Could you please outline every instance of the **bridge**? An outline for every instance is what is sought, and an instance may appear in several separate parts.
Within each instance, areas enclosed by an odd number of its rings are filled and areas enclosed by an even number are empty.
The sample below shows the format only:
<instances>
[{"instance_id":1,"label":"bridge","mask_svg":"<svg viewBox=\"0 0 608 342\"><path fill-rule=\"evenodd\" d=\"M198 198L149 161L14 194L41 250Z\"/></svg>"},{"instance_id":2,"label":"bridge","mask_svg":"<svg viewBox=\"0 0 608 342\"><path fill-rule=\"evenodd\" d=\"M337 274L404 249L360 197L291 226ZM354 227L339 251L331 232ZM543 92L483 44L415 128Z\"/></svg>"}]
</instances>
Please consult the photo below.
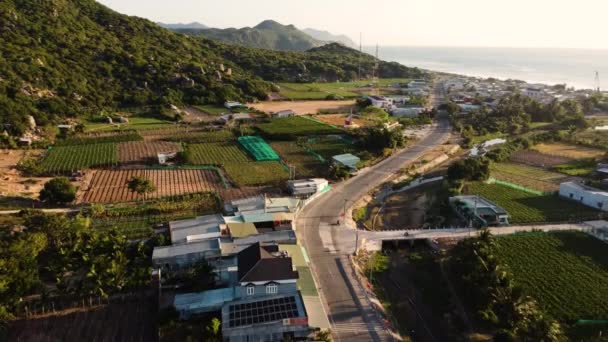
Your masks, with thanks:
<instances>
[{"instance_id":1,"label":"bridge","mask_svg":"<svg viewBox=\"0 0 608 342\"><path fill-rule=\"evenodd\" d=\"M360 247L370 251L377 251L382 249L382 245L384 241L425 240L432 240L448 238L453 239L460 239L477 236L481 230L473 228L439 228L435 229L419 229L399 230L377 231L358 231ZM506 235L524 232L539 231L549 232L554 231L582 231L593 235L605 241L608 241L608 221L599 220L601 221L588 221L579 223L530 225L522 226L514 226L494 227L488 228L493 235Z\"/></svg>"}]
</instances>

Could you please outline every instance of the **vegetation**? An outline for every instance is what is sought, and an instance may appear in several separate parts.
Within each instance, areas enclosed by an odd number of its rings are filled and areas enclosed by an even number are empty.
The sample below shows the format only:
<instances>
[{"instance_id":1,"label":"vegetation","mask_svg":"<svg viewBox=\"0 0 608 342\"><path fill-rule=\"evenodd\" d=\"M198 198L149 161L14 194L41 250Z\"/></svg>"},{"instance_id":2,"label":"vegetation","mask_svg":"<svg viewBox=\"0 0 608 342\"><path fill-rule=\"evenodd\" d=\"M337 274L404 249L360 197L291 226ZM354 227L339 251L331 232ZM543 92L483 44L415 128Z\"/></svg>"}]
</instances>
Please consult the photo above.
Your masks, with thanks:
<instances>
[{"instance_id":1,"label":"vegetation","mask_svg":"<svg viewBox=\"0 0 608 342\"><path fill-rule=\"evenodd\" d=\"M391 150L405 146L406 140L401 129L390 129L382 127L370 127L372 128L362 129L358 132L361 138L361 144L365 149L370 150L381 151L385 149L389 149Z\"/></svg>"},{"instance_id":2,"label":"vegetation","mask_svg":"<svg viewBox=\"0 0 608 342\"><path fill-rule=\"evenodd\" d=\"M325 163L316 156L310 150L307 150L305 146L292 141L275 141L270 143L270 145L280 156L283 161L287 164L295 167L296 177L310 177L321 176L325 173L326 169Z\"/></svg>"},{"instance_id":3,"label":"vegetation","mask_svg":"<svg viewBox=\"0 0 608 342\"><path fill-rule=\"evenodd\" d=\"M289 178L289 174L285 167L280 163L276 161L267 161L263 162L226 162L223 166L229 177L239 186L250 186L271 185L278 186Z\"/></svg>"},{"instance_id":4,"label":"vegetation","mask_svg":"<svg viewBox=\"0 0 608 342\"><path fill-rule=\"evenodd\" d=\"M112 143L103 143L101 144L62 146L50 148L47 152L40 166L43 172L47 174L60 174L68 172L72 172L87 168L105 166L111 166L117 164L118 160L116 144Z\"/></svg>"},{"instance_id":5,"label":"vegetation","mask_svg":"<svg viewBox=\"0 0 608 342\"><path fill-rule=\"evenodd\" d=\"M496 184L471 183L466 186L467 194L473 194L482 196L502 207L509 213L509 222L514 224L523 223L558 222L591 219L597 219L599 211L576 202L561 198L556 195L548 195L540 196L519 190Z\"/></svg>"},{"instance_id":6,"label":"vegetation","mask_svg":"<svg viewBox=\"0 0 608 342\"><path fill-rule=\"evenodd\" d=\"M218 165L222 165L227 162L239 162L246 163L250 160L246 153L234 142L220 142L216 143L208 143L188 145L184 153L184 160L187 164L202 165L200 164Z\"/></svg>"},{"instance_id":7,"label":"vegetation","mask_svg":"<svg viewBox=\"0 0 608 342\"><path fill-rule=\"evenodd\" d=\"M490 161L485 158L468 158L457 161L448 167L447 177L450 182L463 181L461 180L470 181L484 181L488 179L490 174Z\"/></svg>"},{"instance_id":8,"label":"vegetation","mask_svg":"<svg viewBox=\"0 0 608 342\"><path fill-rule=\"evenodd\" d=\"M283 25L277 22L270 20L266 20L252 28L248 27L237 29L233 28L221 29L214 28L198 29L176 29L177 32L196 36L198 35L226 43L271 50L305 51L311 48L321 46L322 42L316 40L307 34L299 30L292 25Z\"/></svg>"},{"instance_id":9,"label":"vegetation","mask_svg":"<svg viewBox=\"0 0 608 342\"><path fill-rule=\"evenodd\" d=\"M209 143L213 143L231 141L235 140L235 136L231 131L225 130L221 130L217 131L203 132L190 133L186 133L175 136L167 137L165 141L181 142L190 144Z\"/></svg>"},{"instance_id":10,"label":"vegetation","mask_svg":"<svg viewBox=\"0 0 608 342\"><path fill-rule=\"evenodd\" d=\"M140 176L134 176L127 182L127 186L130 191L138 194L139 195L144 195L144 199L147 194L154 192L156 188L152 181L146 177Z\"/></svg>"},{"instance_id":11,"label":"vegetation","mask_svg":"<svg viewBox=\"0 0 608 342\"><path fill-rule=\"evenodd\" d=\"M57 140L54 145L55 147L60 146L81 145L85 145L107 143L116 143L132 141L140 141L144 138L136 132L125 132L127 133L106 136L96 137L76 136L61 140Z\"/></svg>"},{"instance_id":12,"label":"vegetation","mask_svg":"<svg viewBox=\"0 0 608 342\"><path fill-rule=\"evenodd\" d=\"M585 176L590 175L593 171L594 173L597 163L595 159L581 159L579 160L573 160L569 162L562 164L557 165L554 167L555 171L568 175L575 176Z\"/></svg>"},{"instance_id":13,"label":"vegetation","mask_svg":"<svg viewBox=\"0 0 608 342\"><path fill-rule=\"evenodd\" d=\"M43 188L40 192L40 200L44 202L48 201L49 202L55 204L64 204L73 202L76 198L76 187L70 183L69 179L63 177L52 179L45 184Z\"/></svg>"},{"instance_id":14,"label":"vegetation","mask_svg":"<svg viewBox=\"0 0 608 342\"><path fill-rule=\"evenodd\" d=\"M40 126L60 122L68 117L95 116L105 110L146 106L193 105L220 104L227 100L245 101L265 98L274 86L266 81L325 81L350 80L356 78L360 61L366 76L370 74L375 60L373 56L336 44L331 44L304 52L285 52L234 46L202 38L182 35L166 30L147 20L118 14L93 0L49 2L42 4L30 1L7 0L0 7L0 20L11 30L0 37L0 79L0 124L7 127L12 135L21 135L27 128L27 116L32 115ZM394 63L380 62L380 74L386 77L422 77L426 72ZM111 124L86 125L88 129L115 129Z\"/></svg>"},{"instance_id":15,"label":"vegetation","mask_svg":"<svg viewBox=\"0 0 608 342\"><path fill-rule=\"evenodd\" d=\"M466 302L470 304L478 318L496 330L495 340L518 341L561 341L563 337L563 332L559 323L550 318L542 311L534 298L519 288L501 259L496 257L496 242L487 230L483 230L479 237L462 241L450 251L450 259L449 263L452 278L456 281L460 290L463 294Z\"/></svg>"},{"instance_id":16,"label":"vegetation","mask_svg":"<svg viewBox=\"0 0 608 342\"><path fill-rule=\"evenodd\" d=\"M562 174L550 171L537 167L529 166L521 164L507 163L493 163L491 166L491 177L500 180L520 185L537 191L550 192L557 191L559 188L559 184L564 181L567 177Z\"/></svg>"},{"instance_id":17,"label":"vegetation","mask_svg":"<svg viewBox=\"0 0 608 342\"><path fill-rule=\"evenodd\" d=\"M297 116L288 118L275 119L267 123L260 124L256 127L264 134L273 139L293 139L298 136L315 135L340 134L344 132L339 129L321 122L316 121L312 119Z\"/></svg>"},{"instance_id":18,"label":"vegetation","mask_svg":"<svg viewBox=\"0 0 608 342\"><path fill-rule=\"evenodd\" d=\"M582 232L562 232L542 233L538 232L510 235L496 238L496 255L498 259L505 263L513 274L514 278L526 293L537 299L540 305L548 314L562 322L574 322L580 319L596 320L603 320L608 319L608 288L600 284L608 284L608 259L606 255L604 243Z\"/></svg>"}]
</instances>

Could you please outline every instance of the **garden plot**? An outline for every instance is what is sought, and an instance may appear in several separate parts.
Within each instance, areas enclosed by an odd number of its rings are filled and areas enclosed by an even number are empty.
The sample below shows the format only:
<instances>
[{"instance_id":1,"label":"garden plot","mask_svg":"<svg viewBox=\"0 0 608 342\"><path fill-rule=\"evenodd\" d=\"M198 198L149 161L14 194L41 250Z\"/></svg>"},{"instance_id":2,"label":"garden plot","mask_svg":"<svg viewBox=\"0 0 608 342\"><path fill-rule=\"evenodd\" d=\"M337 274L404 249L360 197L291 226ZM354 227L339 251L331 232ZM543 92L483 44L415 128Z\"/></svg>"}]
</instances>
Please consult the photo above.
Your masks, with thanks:
<instances>
[{"instance_id":1,"label":"garden plot","mask_svg":"<svg viewBox=\"0 0 608 342\"><path fill-rule=\"evenodd\" d=\"M510 163L498 163L491 166L491 177L495 179L512 183L526 187L530 189L545 192L553 192L559 190L559 184L572 179L559 173L548 171L544 169L520 164Z\"/></svg>"},{"instance_id":2,"label":"garden plot","mask_svg":"<svg viewBox=\"0 0 608 342\"><path fill-rule=\"evenodd\" d=\"M598 149L590 148L578 145L573 145L558 143L551 143L549 144L540 144L536 145L531 149L547 155L569 158L572 159L585 159L601 157L606 152Z\"/></svg>"},{"instance_id":3,"label":"garden plot","mask_svg":"<svg viewBox=\"0 0 608 342\"><path fill-rule=\"evenodd\" d=\"M187 146L185 152L185 159L187 164L198 165L222 165L228 162L238 162L245 163L251 160L243 150L242 150L236 142L219 142L217 143L192 144Z\"/></svg>"},{"instance_id":4,"label":"garden plot","mask_svg":"<svg viewBox=\"0 0 608 342\"><path fill-rule=\"evenodd\" d=\"M537 151L529 150L523 150L515 152L511 155L510 160L514 162L523 164L545 168L551 168L558 165L567 163L573 160L572 158L544 154Z\"/></svg>"},{"instance_id":5,"label":"garden plot","mask_svg":"<svg viewBox=\"0 0 608 342\"><path fill-rule=\"evenodd\" d=\"M43 172L50 174L58 174L72 172L93 167L102 167L115 166L118 162L117 148L115 143L101 143L99 144L64 146L54 147L48 150L41 164Z\"/></svg>"},{"instance_id":6,"label":"garden plot","mask_svg":"<svg viewBox=\"0 0 608 342\"><path fill-rule=\"evenodd\" d=\"M124 142L118 144L118 158L120 163L131 163L136 162L145 163L156 162L157 160L158 153L173 153L182 151L181 145L177 143L158 141L150 141L146 142L140 141L142 142Z\"/></svg>"}]
</instances>

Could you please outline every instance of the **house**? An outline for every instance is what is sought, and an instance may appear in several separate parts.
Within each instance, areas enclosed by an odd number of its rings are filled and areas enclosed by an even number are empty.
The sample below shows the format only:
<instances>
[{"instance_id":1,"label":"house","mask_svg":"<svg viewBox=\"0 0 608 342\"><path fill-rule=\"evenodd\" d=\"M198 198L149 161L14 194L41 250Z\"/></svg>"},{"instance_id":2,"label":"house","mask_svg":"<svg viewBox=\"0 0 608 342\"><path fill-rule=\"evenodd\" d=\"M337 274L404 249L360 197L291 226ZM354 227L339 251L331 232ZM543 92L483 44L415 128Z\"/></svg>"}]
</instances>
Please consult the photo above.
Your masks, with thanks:
<instances>
[{"instance_id":1,"label":"house","mask_svg":"<svg viewBox=\"0 0 608 342\"><path fill-rule=\"evenodd\" d=\"M593 188L576 182L571 181L569 182L560 183L559 195L564 198L576 201L590 207L604 211L608 211L608 192Z\"/></svg>"},{"instance_id":2,"label":"house","mask_svg":"<svg viewBox=\"0 0 608 342\"><path fill-rule=\"evenodd\" d=\"M153 267L157 269L160 268L170 270L176 270L191 266L202 260L216 259L221 257L221 242L218 238L214 239L203 240L191 243L176 245L157 247L154 248L152 256L152 261Z\"/></svg>"},{"instance_id":3,"label":"house","mask_svg":"<svg viewBox=\"0 0 608 342\"><path fill-rule=\"evenodd\" d=\"M287 182L289 192L293 195L297 196L301 196L303 195L307 196L315 194L323 191L330 185L326 179L318 178L313 179L291 180Z\"/></svg>"},{"instance_id":4,"label":"house","mask_svg":"<svg viewBox=\"0 0 608 342\"><path fill-rule=\"evenodd\" d=\"M603 177L607 177L608 175L608 164L604 163L598 163L596 166L596 173L602 176Z\"/></svg>"},{"instance_id":5,"label":"house","mask_svg":"<svg viewBox=\"0 0 608 342\"><path fill-rule=\"evenodd\" d=\"M342 154L340 155L336 155L332 157L332 162L335 164L343 165L344 166L351 170L356 170L357 166L360 162L360 158L351 154Z\"/></svg>"},{"instance_id":6,"label":"house","mask_svg":"<svg viewBox=\"0 0 608 342\"><path fill-rule=\"evenodd\" d=\"M233 101L227 101L224 103L224 107L230 110L235 109L239 109L245 107L244 105L239 102Z\"/></svg>"},{"instance_id":7,"label":"house","mask_svg":"<svg viewBox=\"0 0 608 342\"><path fill-rule=\"evenodd\" d=\"M194 314L221 310L222 322L222 334L225 341L281 341L307 337L310 331L306 309L297 285L298 275L292 260L287 253L280 250L278 245L261 246L258 242L238 251L233 284L227 287L198 293L180 294L175 296L174 305L182 318L187 318Z\"/></svg>"},{"instance_id":8,"label":"house","mask_svg":"<svg viewBox=\"0 0 608 342\"><path fill-rule=\"evenodd\" d=\"M370 100L372 106L383 108L388 108L392 105L392 101L389 99L383 96L379 96L371 95L372 96L367 96L367 99Z\"/></svg>"},{"instance_id":9,"label":"house","mask_svg":"<svg viewBox=\"0 0 608 342\"><path fill-rule=\"evenodd\" d=\"M473 112L477 110L482 107L480 105L476 105L464 103L465 104L458 104L462 112L469 113Z\"/></svg>"},{"instance_id":10,"label":"house","mask_svg":"<svg viewBox=\"0 0 608 342\"><path fill-rule=\"evenodd\" d=\"M522 95L536 99L539 99L543 97L543 91L541 88L535 87L528 87L524 89L521 92Z\"/></svg>"},{"instance_id":11,"label":"house","mask_svg":"<svg viewBox=\"0 0 608 342\"><path fill-rule=\"evenodd\" d=\"M28 137L22 137L18 139L17 144L20 146L30 146L32 143L32 139Z\"/></svg>"},{"instance_id":12,"label":"house","mask_svg":"<svg viewBox=\"0 0 608 342\"><path fill-rule=\"evenodd\" d=\"M271 118L286 118L291 117L296 115L296 114L293 110L287 109L289 110L283 110L275 112L270 114Z\"/></svg>"},{"instance_id":13,"label":"house","mask_svg":"<svg viewBox=\"0 0 608 342\"><path fill-rule=\"evenodd\" d=\"M73 127L72 125L68 124L61 124L57 126L58 129L63 132L71 131Z\"/></svg>"},{"instance_id":14,"label":"house","mask_svg":"<svg viewBox=\"0 0 608 342\"><path fill-rule=\"evenodd\" d=\"M427 82L425 80L417 79L415 80L413 80L408 83L408 88L424 88L427 86Z\"/></svg>"},{"instance_id":15,"label":"house","mask_svg":"<svg viewBox=\"0 0 608 342\"><path fill-rule=\"evenodd\" d=\"M508 213L501 207L483 197L475 195L465 195L461 196L449 197L449 203L453 210L463 219L477 226L485 227L490 226L501 226L508 225Z\"/></svg>"},{"instance_id":16,"label":"house","mask_svg":"<svg viewBox=\"0 0 608 342\"><path fill-rule=\"evenodd\" d=\"M210 215L197 217L193 219L174 221L169 222L169 231L172 244L180 244L191 243L196 241L217 238L222 236L221 226L225 223L222 215L217 214L215 215Z\"/></svg>"}]
</instances>

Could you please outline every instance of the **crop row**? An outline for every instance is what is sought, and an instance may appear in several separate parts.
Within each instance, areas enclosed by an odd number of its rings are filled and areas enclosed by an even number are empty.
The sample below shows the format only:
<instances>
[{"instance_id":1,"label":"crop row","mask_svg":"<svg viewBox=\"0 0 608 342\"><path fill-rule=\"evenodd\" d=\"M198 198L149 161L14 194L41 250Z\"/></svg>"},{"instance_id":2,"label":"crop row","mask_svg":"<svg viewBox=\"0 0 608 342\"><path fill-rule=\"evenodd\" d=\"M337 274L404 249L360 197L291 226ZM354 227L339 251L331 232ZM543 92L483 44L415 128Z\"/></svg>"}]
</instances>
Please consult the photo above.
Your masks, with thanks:
<instances>
[{"instance_id":1,"label":"crop row","mask_svg":"<svg viewBox=\"0 0 608 342\"><path fill-rule=\"evenodd\" d=\"M561 321L573 321L581 319L608 319L608 256L605 252L605 243L583 233L573 232L556 232L554 233L529 233L497 237L497 257L508 266L514 277L517 286L521 287L526 293L534 297L545 311L555 318Z\"/></svg>"},{"instance_id":2,"label":"crop row","mask_svg":"<svg viewBox=\"0 0 608 342\"><path fill-rule=\"evenodd\" d=\"M197 132L180 134L168 137L164 140L168 141L177 142L181 142L193 144L198 143L203 143L222 142L231 141L235 140L235 136L231 131L225 130L218 131L202 132Z\"/></svg>"},{"instance_id":3,"label":"crop row","mask_svg":"<svg viewBox=\"0 0 608 342\"><path fill-rule=\"evenodd\" d=\"M229 177L239 186L277 185L281 182L288 179L289 175L281 163L274 161L265 161L263 162L248 162L244 163L240 162L228 162L223 165L224 168Z\"/></svg>"},{"instance_id":4,"label":"crop row","mask_svg":"<svg viewBox=\"0 0 608 342\"><path fill-rule=\"evenodd\" d=\"M279 119L275 119L268 123L258 125L257 128L267 135L274 137L284 137L289 138L295 136L315 135L338 134L343 133L343 131L329 125L309 119L297 116L299 117L294 117Z\"/></svg>"},{"instance_id":5,"label":"crop row","mask_svg":"<svg viewBox=\"0 0 608 342\"><path fill-rule=\"evenodd\" d=\"M79 170L92 167L109 166L115 165L118 161L116 144L111 143L98 144L54 147L48 150L41 164L42 169L46 173L62 173Z\"/></svg>"},{"instance_id":6,"label":"crop row","mask_svg":"<svg viewBox=\"0 0 608 342\"><path fill-rule=\"evenodd\" d=\"M73 137L61 140L58 140L55 142L55 146L86 145L90 144L111 143L115 143L133 141L139 141L144 140L142 136L135 132L119 134L92 137L83 136L79 137Z\"/></svg>"},{"instance_id":7,"label":"crop row","mask_svg":"<svg viewBox=\"0 0 608 342\"><path fill-rule=\"evenodd\" d=\"M238 144L231 142L223 142L221 143L214 143L196 144L188 145L185 152L185 159L187 164L202 165L206 164L213 165L221 165L227 162L240 162L244 163L250 160L245 152L239 148Z\"/></svg>"}]
</instances>

